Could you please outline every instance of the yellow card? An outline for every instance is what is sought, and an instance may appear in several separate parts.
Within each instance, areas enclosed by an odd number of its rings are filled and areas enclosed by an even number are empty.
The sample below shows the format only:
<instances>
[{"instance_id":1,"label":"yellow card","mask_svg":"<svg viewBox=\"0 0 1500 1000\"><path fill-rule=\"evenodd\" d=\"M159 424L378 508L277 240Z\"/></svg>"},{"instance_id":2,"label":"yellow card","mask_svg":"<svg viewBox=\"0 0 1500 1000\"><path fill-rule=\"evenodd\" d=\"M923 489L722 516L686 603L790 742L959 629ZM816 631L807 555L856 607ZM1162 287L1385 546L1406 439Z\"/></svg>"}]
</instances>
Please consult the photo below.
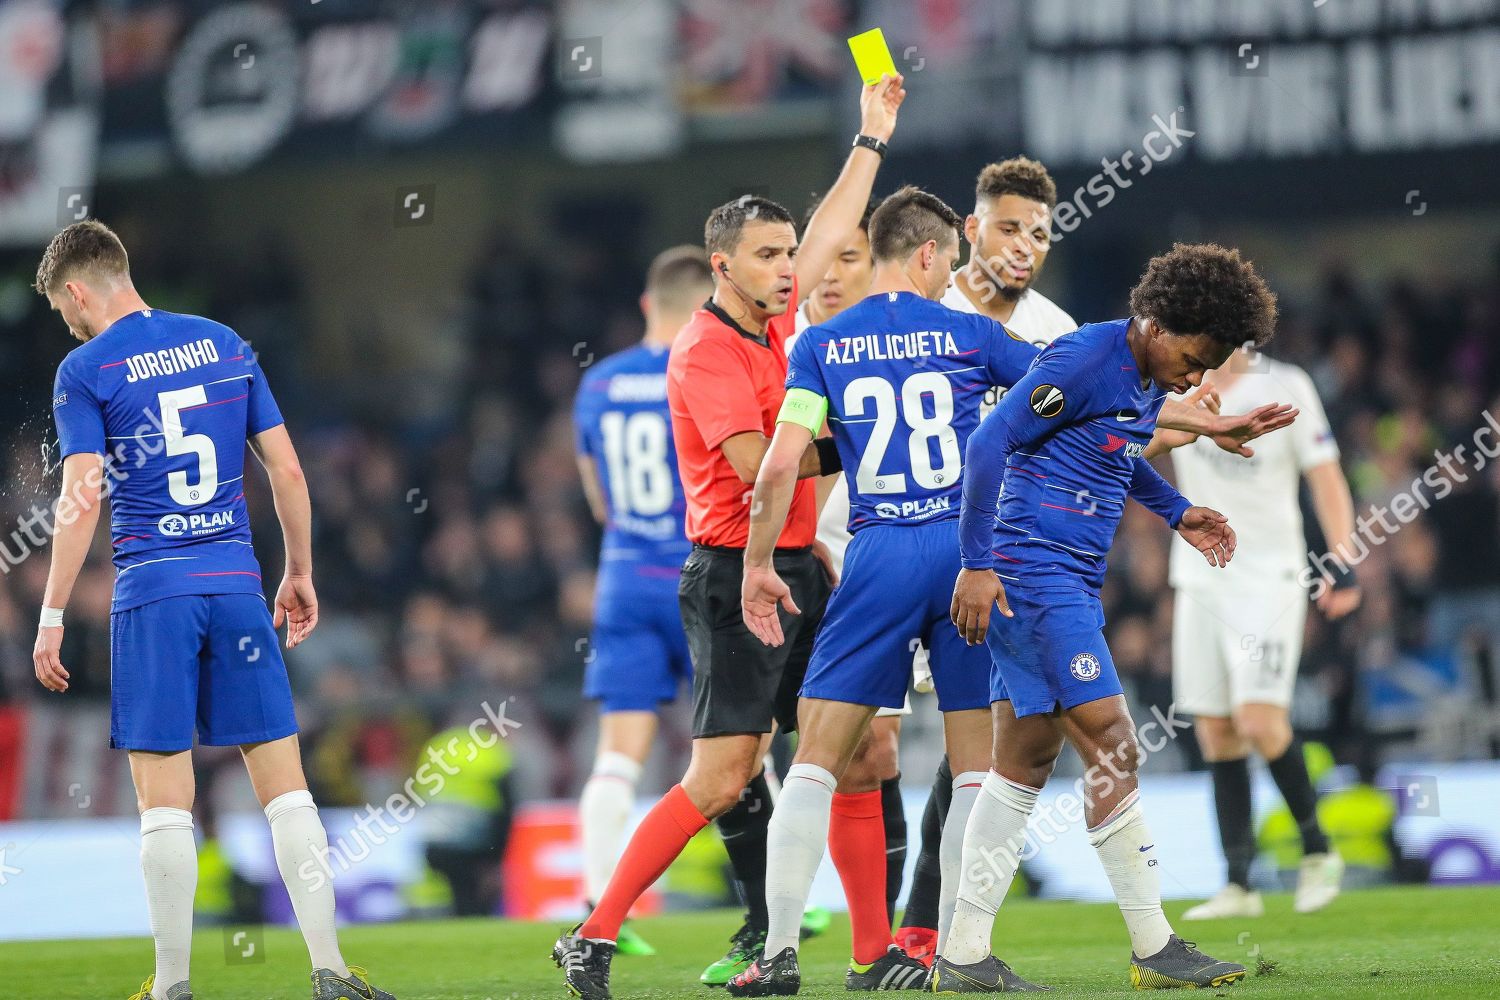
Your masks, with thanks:
<instances>
[{"instance_id":1,"label":"yellow card","mask_svg":"<svg viewBox=\"0 0 1500 1000\"><path fill-rule=\"evenodd\" d=\"M897 69L881 28L877 27L848 39L848 44L862 78L866 84L875 84L883 74L893 76L897 75Z\"/></svg>"}]
</instances>

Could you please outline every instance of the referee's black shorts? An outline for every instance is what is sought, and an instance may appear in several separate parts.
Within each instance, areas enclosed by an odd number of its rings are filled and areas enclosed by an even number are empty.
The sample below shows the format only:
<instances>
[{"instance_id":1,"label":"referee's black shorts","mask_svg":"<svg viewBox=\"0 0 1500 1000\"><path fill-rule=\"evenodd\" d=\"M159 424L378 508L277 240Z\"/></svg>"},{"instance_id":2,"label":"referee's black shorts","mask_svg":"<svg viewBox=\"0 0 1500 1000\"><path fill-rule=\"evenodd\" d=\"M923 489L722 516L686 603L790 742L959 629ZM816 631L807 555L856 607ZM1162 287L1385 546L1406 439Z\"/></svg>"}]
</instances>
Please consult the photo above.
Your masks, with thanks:
<instances>
[{"instance_id":1,"label":"referee's black shorts","mask_svg":"<svg viewBox=\"0 0 1500 1000\"><path fill-rule=\"evenodd\" d=\"M774 568L789 588L801 615L779 611L785 642L779 647L765 646L744 624L740 605L744 550L696 545L683 568L679 590L681 614L694 669L694 738L771 732L773 719L785 731L795 731L798 695L808 664L815 634L824 614L832 586L811 549L777 549L773 559Z\"/></svg>"}]
</instances>

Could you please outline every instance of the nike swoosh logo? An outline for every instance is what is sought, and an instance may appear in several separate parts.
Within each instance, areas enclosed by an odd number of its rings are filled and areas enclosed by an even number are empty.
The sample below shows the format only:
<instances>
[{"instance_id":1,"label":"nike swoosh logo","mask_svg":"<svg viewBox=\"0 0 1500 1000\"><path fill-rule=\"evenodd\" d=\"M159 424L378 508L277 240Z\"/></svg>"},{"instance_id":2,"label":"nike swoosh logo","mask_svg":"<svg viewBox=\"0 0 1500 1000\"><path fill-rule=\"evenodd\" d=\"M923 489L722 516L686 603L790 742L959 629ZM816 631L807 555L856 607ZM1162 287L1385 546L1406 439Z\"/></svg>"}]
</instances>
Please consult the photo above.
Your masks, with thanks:
<instances>
[{"instance_id":1,"label":"nike swoosh logo","mask_svg":"<svg viewBox=\"0 0 1500 1000\"><path fill-rule=\"evenodd\" d=\"M1131 422L1139 419L1139 413L1132 411L1120 411L1115 415L1115 419L1119 422Z\"/></svg>"},{"instance_id":2,"label":"nike swoosh logo","mask_svg":"<svg viewBox=\"0 0 1500 1000\"><path fill-rule=\"evenodd\" d=\"M1139 851L1143 853L1153 848L1154 844L1150 845L1145 845L1140 847Z\"/></svg>"}]
</instances>

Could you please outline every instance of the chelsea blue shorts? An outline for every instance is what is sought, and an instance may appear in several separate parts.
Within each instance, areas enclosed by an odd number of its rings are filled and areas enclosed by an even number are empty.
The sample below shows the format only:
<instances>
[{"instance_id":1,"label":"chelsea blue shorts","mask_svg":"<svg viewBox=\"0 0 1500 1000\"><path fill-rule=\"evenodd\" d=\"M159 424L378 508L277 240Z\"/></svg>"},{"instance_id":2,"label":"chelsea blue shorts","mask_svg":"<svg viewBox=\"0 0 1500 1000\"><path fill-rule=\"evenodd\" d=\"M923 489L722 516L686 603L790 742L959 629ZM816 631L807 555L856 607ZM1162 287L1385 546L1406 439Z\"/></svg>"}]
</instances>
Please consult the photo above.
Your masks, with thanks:
<instances>
[{"instance_id":1,"label":"chelsea blue shorts","mask_svg":"<svg viewBox=\"0 0 1500 1000\"><path fill-rule=\"evenodd\" d=\"M806 697L891 708L903 706L911 679L913 656L918 642L927 647L941 712L988 708L990 656L984 646L969 646L958 634L949 617L954 582L961 567L957 519L914 526L875 524L855 532L846 552L842 578L830 599L800 695Z\"/></svg>"},{"instance_id":2,"label":"chelsea blue shorts","mask_svg":"<svg viewBox=\"0 0 1500 1000\"><path fill-rule=\"evenodd\" d=\"M181 751L192 748L195 729L200 743L219 747L275 740L298 732L289 680L265 598L250 594L171 597L111 614L111 747L130 750Z\"/></svg>"},{"instance_id":3,"label":"chelsea blue shorts","mask_svg":"<svg viewBox=\"0 0 1500 1000\"><path fill-rule=\"evenodd\" d=\"M600 701L601 712L656 711L662 703L675 701L684 683L692 679L692 666L679 607L679 572L629 563L606 563L601 565L596 595L594 629L586 658L584 696Z\"/></svg>"},{"instance_id":4,"label":"chelsea blue shorts","mask_svg":"<svg viewBox=\"0 0 1500 1000\"><path fill-rule=\"evenodd\" d=\"M1006 618L994 612L985 641L994 660L989 692L993 701L1010 700L1016 717L1048 713L1059 707L1064 709L1123 693L1103 632L1104 616L1098 596L1083 591L1065 589L1030 591L1010 583L1005 590L1014 618Z\"/></svg>"}]
</instances>

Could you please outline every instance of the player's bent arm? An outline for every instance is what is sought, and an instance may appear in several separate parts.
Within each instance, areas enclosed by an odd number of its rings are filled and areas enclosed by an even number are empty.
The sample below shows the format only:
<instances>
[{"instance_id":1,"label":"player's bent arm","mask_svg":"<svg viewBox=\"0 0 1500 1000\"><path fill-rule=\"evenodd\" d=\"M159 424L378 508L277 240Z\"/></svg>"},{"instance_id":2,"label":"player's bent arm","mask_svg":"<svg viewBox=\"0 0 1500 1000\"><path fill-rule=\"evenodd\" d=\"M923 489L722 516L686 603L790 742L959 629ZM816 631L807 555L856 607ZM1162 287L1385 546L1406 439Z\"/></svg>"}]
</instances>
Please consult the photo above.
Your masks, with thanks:
<instances>
[{"instance_id":1,"label":"player's bent arm","mask_svg":"<svg viewBox=\"0 0 1500 1000\"><path fill-rule=\"evenodd\" d=\"M286 553L285 573L274 599L273 626L279 629L284 622L287 626L286 647L290 649L301 643L315 628L319 619L318 602L312 580L311 525L311 506L305 477L285 425L280 424L254 435L250 440L252 449L267 471L278 519L282 529Z\"/></svg>"},{"instance_id":2,"label":"player's bent arm","mask_svg":"<svg viewBox=\"0 0 1500 1000\"><path fill-rule=\"evenodd\" d=\"M1360 605L1360 591L1353 577L1353 537L1355 533L1355 516L1352 495L1340 462L1333 460L1310 467L1304 472L1317 519L1330 550L1338 556L1342 565L1349 567L1347 580L1335 588L1325 587L1317 602L1320 609L1331 619L1337 619L1355 610Z\"/></svg>"},{"instance_id":3,"label":"player's bent arm","mask_svg":"<svg viewBox=\"0 0 1500 1000\"><path fill-rule=\"evenodd\" d=\"M92 543L98 521L104 472L103 456L93 453L80 453L67 456L63 463L62 487L56 508L51 563L44 596L44 607L58 609L65 608Z\"/></svg>"},{"instance_id":4,"label":"player's bent arm","mask_svg":"<svg viewBox=\"0 0 1500 1000\"><path fill-rule=\"evenodd\" d=\"M1195 442L1201 433L1189 431L1174 430L1161 425L1165 419L1169 424L1182 416L1181 410L1197 411L1217 415L1220 411L1220 396L1210 385L1200 385L1179 400L1165 400L1154 434L1144 453L1144 457L1149 459L1157 457L1179 447L1183 447Z\"/></svg>"},{"instance_id":5,"label":"player's bent arm","mask_svg":"<svg viewBox=\"0 0 1500 1000\"><path fill-rule=\"evenodd\" d=\"M1191 432L1171 430L1158 426L1142 456L1149 460L1168 453L1172 450L1192 444L1200 435Z\"/></svg>"},{"instance_id":6,"label":"player's bent arm","mask_svg":"<svg viewBox=\"0 0 1500 1000\"><path fill-rule=\"evenodd\" d=\"M949 613L961 636L972 645L984 641L992 605L1009 617L1002 586L993 569L996 557L993 551L994 525L1001 487L1011 454L1019 449L1033 447L1083 412L1095 386L1091 368L1067 349L1053 349L1007 392L970 438L966 448L959 524L961 568Z\"/></svg>"},{"instance_id":7,"label":"player's bent arm","mask_svg":"<svg viewBox=\"0 0 1500 1000\"><path fill-rule=\"evenodd\" d=\"M1353 549L1352 541L1355 530L1355 515L1351 490L1340 463L1335 460L1310 467L1304 473L1321 530L1330 547L1347 562Z\"/></svg>"},{"instance_id":8,"label":"player's bent arm","mask_svg":"<svg viewBox=\"0 0 1500 1000\"><path fill-rule=\"evenodd\" d=\"M858 224L870 196L881 161L881 155L865 147L856 147L851 152L835 184L829 189L817 210L809 221L798 249L795 268L800 297L806 298L819 283ZM887 143L894 130L898 109L905 97L902 77L898 75L864 87L861 98L861 133Z\"/></svg>"},{"instance_id":9,"label":"player's bent arm","mask_svg":"<svg viewBox=\"0 0 1500 1000\"><path fill-rule=\"evenodd\" d=\"M721 442L720 449L742 482L752 485L756 482L761 463L770 448L771 440L758 431L735 434ZM809 441L800 455L796 478L801 479L828 475L839 470L830 467L815 441Z\"/></svg>"},{"instance_id":10,"label":"player's bent arm","mask_svg":"<svg viewBox=\"0 0 1500 1000\"><path fill-rule=\"evenodd\" d=\"M1164 404L1157 421L1157 427L1209 437L1219 448L1247 458L1254 454L1248 443L1266 434L1290 426L1301 412L1287 404L1269 403L1245 414L1224 415L1206 407L1169 399ZM1154 438L1152 457L1162 451ZM1163 442L1167 448L1179 446Z\"/></svg>"},{"instance_id":11,"label":"player's bent arm","mask_svg":"<svg viewBox=\"0 0 1500 1000\"><path fill-rule=\"evenodd\" d=\"M815 428L822 424L822 411L814 419L799 423L798 413L810 413L801 397L814 397L810 392L794 390L782 408L776 431L762 462L752 495L748 539L745 553L742 586L742 616L748 630L768 646L780 646L784 641L778 609L794 614L800 613L785 582L780 579L772 563L776 542L784 527L795 492L803 455L811 444ZM821 410L826 412L826 400Z\"/></svg>"},{"instance_id":12,"label":"player's bent arm","mask_svg":"<svg viewBox=\"0 0 1500 1000\"><path fill-rule=\"evenodd\" d=\"M756 477L751 503L750 528L745 557L746 566L770 566L775 544L783 529L791 504L804 455L813 437L807 427L783 421L778 426Z\"/></svg>"},{"instance_id":13,"label":"player's bent arm","mask_svg":"<svg viewBox=\"0 0 1500 1000\"><path fill-rule=\"evenodd\" d=\"M252 449L266 470L273 495L274 505L282 530L286 554L285 574L290 577L310 577L312 572L311 529L311 504L304 473L286 427L282 424L264 431L251 438Z\"/></svg>"},{"instance_id":14,"label":"player's bent arm","mask_svg":"<svg viewBox=\"0 0 1500 1000\"><path fill-rule=\"evenodd\" d=\"M1000 490L1011 453L1030 447L1072 422L1085 408L1097 385L1093 357L1054 343L1006 393L969 439L965 454L959 528L962 566L971 569L993 568L993 526Z\"/></svg>"},{"instance_id":15,"label":"player's bent arm","mask_svg":"<svg viewBox=\"0 0 1500 1000\"><path fill-rule=\"evenodd\" d=\"M748 484L754 484L761 462L767 451L770 443L763 433L755 430L732 435L721 443L720 450L742 482Z\"/></svg>"},{"instance_id":16,"label":"player's bent arm","mask_svg":"<svg viewBox=\"0 0 1500 1000\"><path fill-rule=\"evenodd\" d=\"M599 476L596 462L591 456L581 454L577 455L577 465L584 494L591 513L596 522L602 526L606 523L608 514L601 482Z\"/></svg>"},{"instance_id":17,"label":"player's bent arm","mask_svg":"<svg viewBox=\"0 0 1500 1000\"><path fill-rule=\"evenodd\" d=\"M1143 457L1138 457L1135 461L1128 494L1143 506L1166 521L1169 527L1176 530L1185 512L1193 505L1175 488Z\"/></svg>"},{"instance_id":18,"label":"player's bent arm","mask_svg":"<svg viewBox=\"0 0 1500 1000\"><path fill-rule=\"evenodd\" d=\"M1183 400L1167 399L1163 403L1157 422L1157 427L1199 435L1212 433L1214 429L1213 419L1217 414L1204 408Z\"/></svg>"},{"instance_id":19,"label":"player's bent arm","mask_svg":"<svg viewBox=\"0 0 1500 1000\"><path fill-rule=\"evenodd\" d=\"M1017 393L1013 390L1003 397L1000 404L982 421L967 443L964 460L959 529L962 566L968 569L992 569L995 559L992 550L995 515L1006 468L1011 453L1026 443L1027 432L1016 427L1006 414L1005 402Z\"/></svg>"},{"instance_id":20,"label":"player's bent arm","mask_svg":"<svg viewBox=\"0 0 1500 1000\"><path fill-rule=\"evenodd\" d=\"M1009 455L1016 447L1018 435L997 407L979 426L968 442L965 455L959 529L962 567L956 580L950 608L950 619L967 644L976 645L983 642L988 628L991 608L998 605L1004 615L1011 616L1002 585L994 570L993 537L997 503Z\"/></svg>"},{"instance_id":21,"label":"player's bent arm","mask_svg":"<svg viewBox=\"0 0 1500 1000\"><path fill-rule=\"evenodd\" d=\"M104 474L103 457L96 453L74 453L64 459L62 489L56 506L51 561L43 602L43 612L33 652L35 675L48 690L60 692L67 690L69 674L60 661L63 627L60 619L85 560L97 527Z\"/></svg>"},{"instance_id":22,"label":"player's bent arm","mask_svg":"<svg viewBox=\"0 0 1500 1000\"><path fill-rule=\"evenodd\" d=\"M1211 566L1224 567L1232 559L1236 545L1236 537L1225 516L1209 508L1194 506L1157 472L1143 456L1135 460L1129 493L1137 502L1162 518L1190 544L1202 553Z\"/></svg>"}]
</instances>

